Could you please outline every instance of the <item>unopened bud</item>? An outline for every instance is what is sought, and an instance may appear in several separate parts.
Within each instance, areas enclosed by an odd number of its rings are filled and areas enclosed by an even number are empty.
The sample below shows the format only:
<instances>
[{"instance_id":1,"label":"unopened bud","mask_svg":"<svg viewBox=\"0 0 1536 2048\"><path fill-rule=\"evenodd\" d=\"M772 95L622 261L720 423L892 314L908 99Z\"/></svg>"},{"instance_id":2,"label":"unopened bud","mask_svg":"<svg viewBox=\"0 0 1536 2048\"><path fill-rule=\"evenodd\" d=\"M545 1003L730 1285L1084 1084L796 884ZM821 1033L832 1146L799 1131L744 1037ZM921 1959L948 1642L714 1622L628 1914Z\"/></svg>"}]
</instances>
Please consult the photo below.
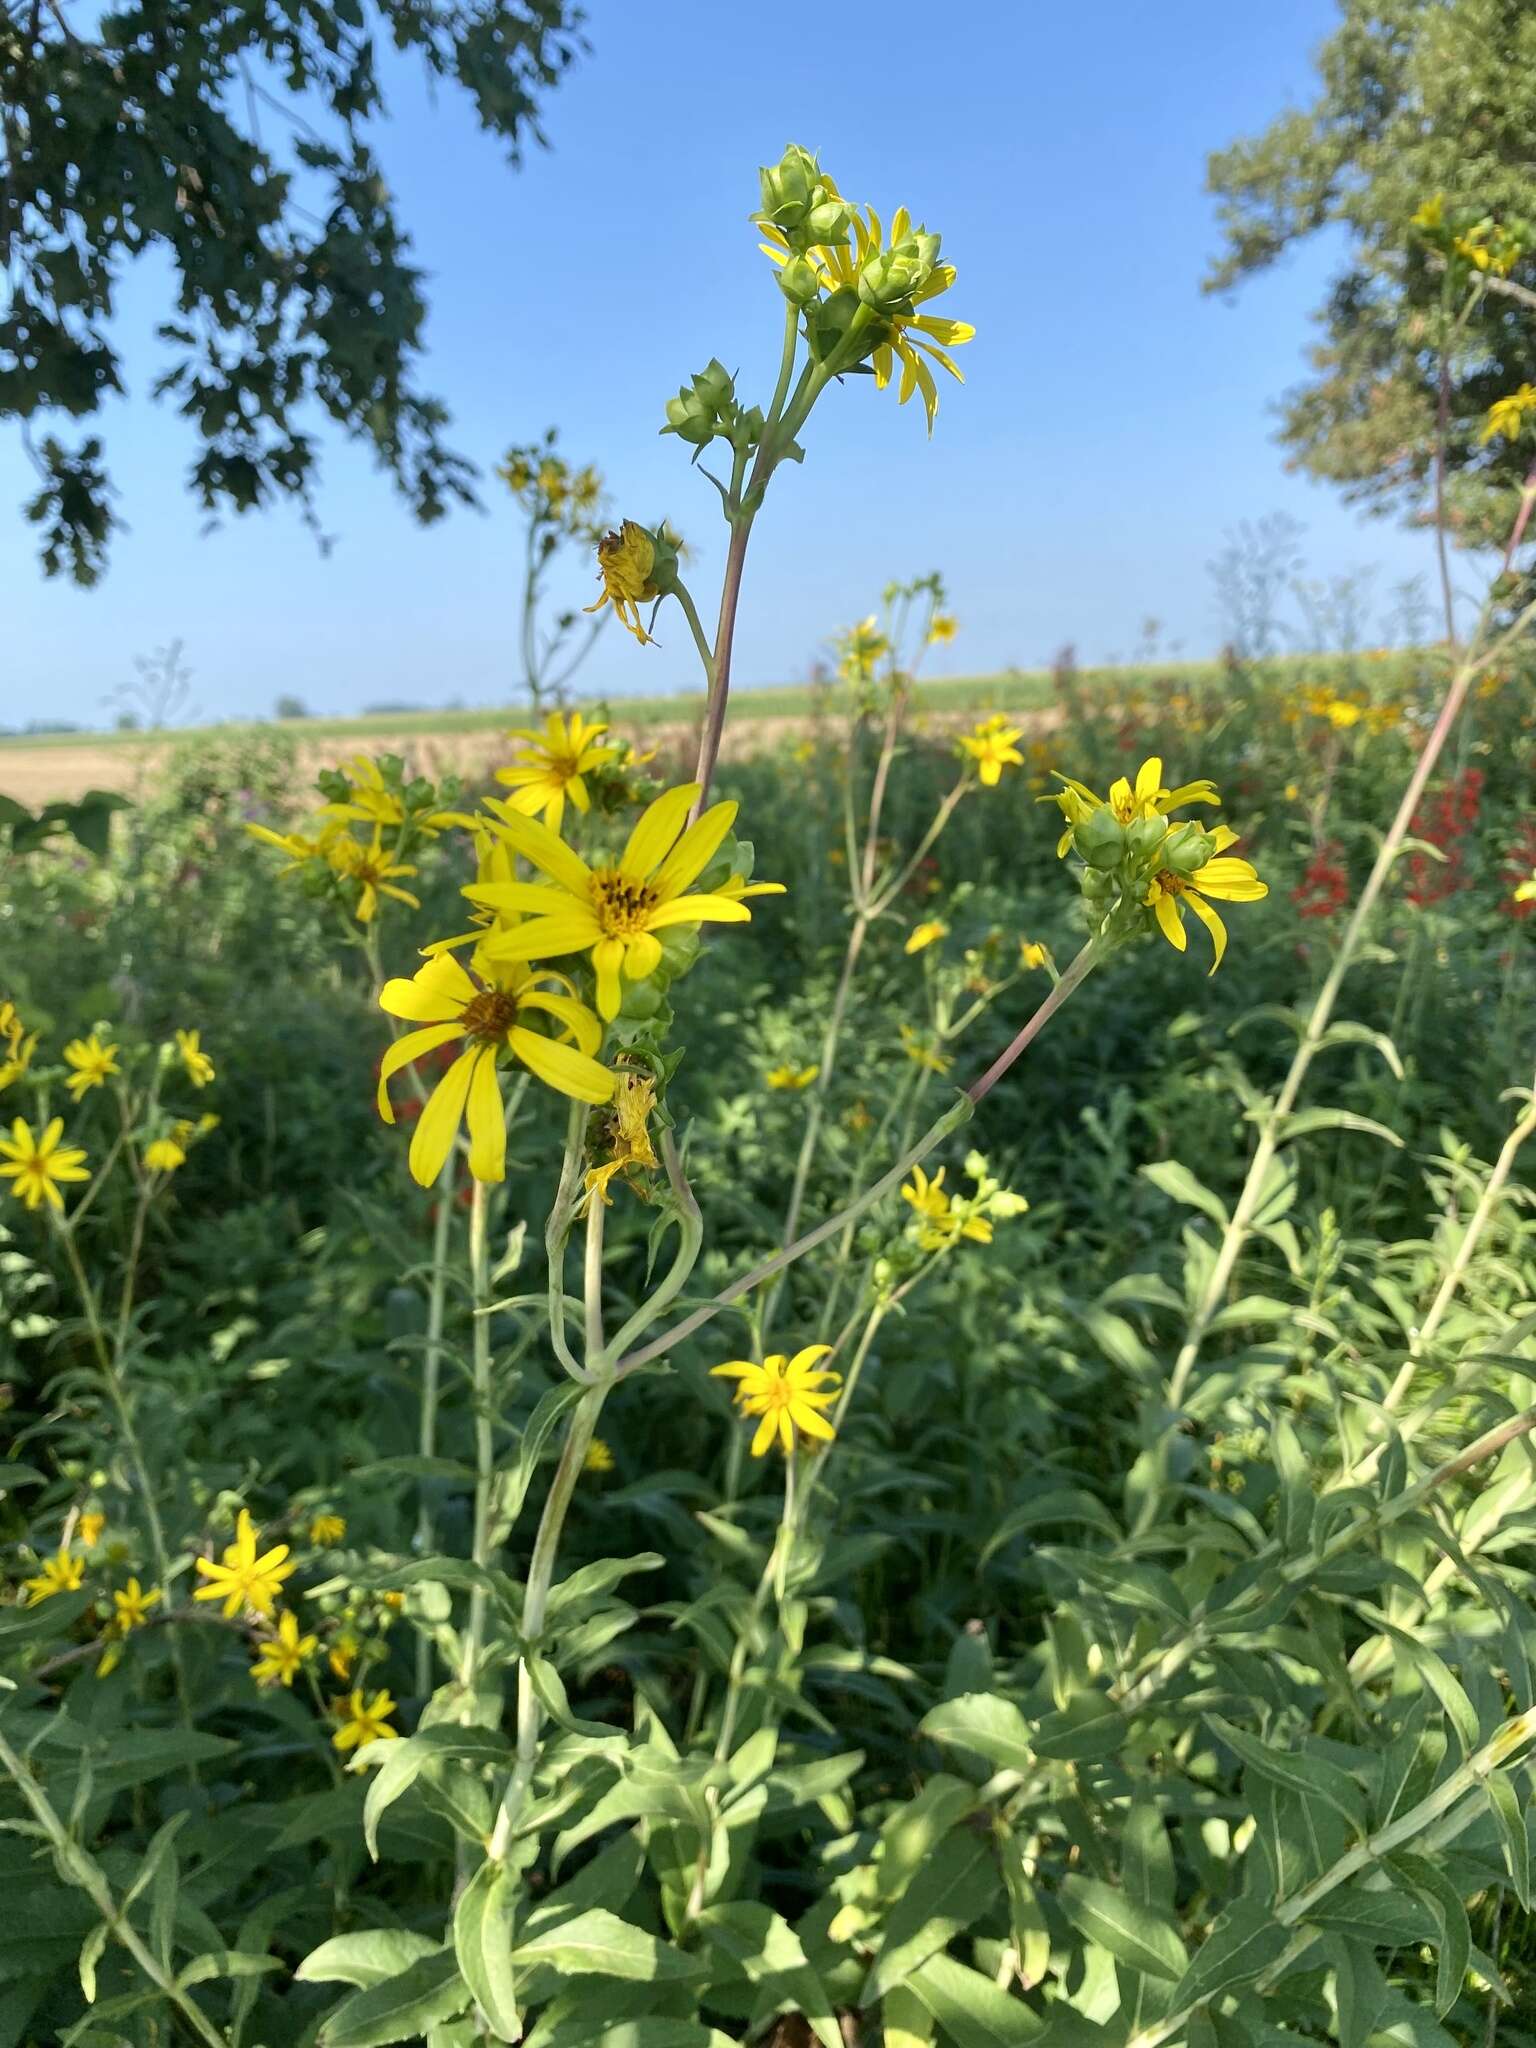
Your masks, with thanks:
<instances>
[{"instance_id":1,"label":"unopened bud","mask_svg":"<svg viewBox=\"0 0 1536 2048\"><path fill-rule=\"evenodd\" d=\"M819 297L822 289L822 278L815 265L803 254L794 257L778 271L779 287L791 304L801 307L809 305Z\"/></svg>"},{"instance_id":2,"label":"unopened bud","mask_svg":"<svg viewBox=\"0 0 1536 2048\"><path fill-rule=\"evenodd\" d=\"M1118 866L1125 854L1125 831L1108 806L1099 806L1079 823L1074 830L1073 843L1077 851L1091 867L1109 871Z\"/></svg>"},{"instance_id":3,"label":"unopened bud","mask_svg":"<svg viewBox=\"0 0 1536 2048\"><path fill-rule=\"evenodd\" d=\"M1140 862L1150 860L1162 846L1168 829L1165 821L1160 815L1136 819L1127 830L1127 843L1133 858Z\"/></svg>"},{"instance_id":4,"label":"unopened bud","mask_svg":"<svg viewBox=\"0 0 1536 2048\"><path fill-rule=\"evenodd\" d=\"M1086 867L1080 871L1080 886L1083 896L1091 902L1106 902L1115 892L1115 880L1110 872L1091 867Z\"/></svg>"},{"instance_id":5,"label":"unopened bud","mask_svg":"<svg viewBox=\"0 0 1536 2048\"><path fill-rule=\"evenodd\" d=\"M863 302L880 312L896 312L910 307L915 295L930 278L938 260L941 237L919 229L907 234L889 250L872 252L860 270L857 289Z\"/></svg>"},{"instance_id":6,"label":"unopened bud","mask_svg":"<svg viewBox=\"0 0 1536 2048\"><path fill-rule=\"evenodd\" d=\"M1193 876L1215 856L1216 842L1194 822L1186 822L1168 835L1160 855L1163 866L1173 873L1184 876Z\"/></svg>"}]
</instances>

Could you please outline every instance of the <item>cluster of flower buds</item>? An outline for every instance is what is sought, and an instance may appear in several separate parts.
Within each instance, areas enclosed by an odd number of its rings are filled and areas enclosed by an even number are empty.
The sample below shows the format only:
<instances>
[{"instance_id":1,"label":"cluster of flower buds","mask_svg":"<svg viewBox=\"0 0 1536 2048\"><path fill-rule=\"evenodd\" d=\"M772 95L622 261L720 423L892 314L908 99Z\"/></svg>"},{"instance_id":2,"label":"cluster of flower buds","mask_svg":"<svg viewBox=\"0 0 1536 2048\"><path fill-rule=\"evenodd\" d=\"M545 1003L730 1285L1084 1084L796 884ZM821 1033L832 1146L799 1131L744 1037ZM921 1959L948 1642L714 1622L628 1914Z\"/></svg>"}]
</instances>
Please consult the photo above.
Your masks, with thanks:
<instances>
[{"instance_id":1,"label":"cluster of flower buds","mask_svg":"<svg viewBox=\"0 0 1536 2048\"><path fill-rule=\"evenodd\" d=\"M733 377L714 357L666 406L667 422L660 432L672 433L696 449L701 449L717 438L725 439L738 453L752 449L760 439L764 423L760 407L742 408L736 400Z\"/></svg>"},{"instance_id":2,"label":"cluster of flower buds","mask_svg":"<svg viewBox=\"0 0 1536 2048\"><path fill-rule=\"evenodd\" d=\"M1174 823L1160 815L1145 816L1123 824L1109 805L1091 810L1073 829L1072 846L1085 863L1079 877L1088 928L1105 941L1118 941L1141 933L1150 923L1144 908L1153 879L1163 873L1190 880L1213 860L1218 852L1218 841L1193 820Z\"/></svg>"},{"instance_id":3,"label":"cluster of flower buds","mask_svg":"<svg viewBox=\"0 0 1536 2048\"><path fill-rule=\"evenodd\" d=\"M854 213L810 152L791 143L776 166L760 168L761 210L752 217L760 226L776 228L797 253L845 239Z\"/></svg>"},{"instance_id":4,"label":"cluster of flower buds","mask_svg":"<svg viewBox=\"0 0 1536 2048\"><path fill-rule=\"evenodd\" d=\"M939 262L940 236L919 227L900 235L889 249L871 248L860 268L857 281L857 298L881 315L912 314L917 296L929 281Z\"/></svg>"}]
</instances>

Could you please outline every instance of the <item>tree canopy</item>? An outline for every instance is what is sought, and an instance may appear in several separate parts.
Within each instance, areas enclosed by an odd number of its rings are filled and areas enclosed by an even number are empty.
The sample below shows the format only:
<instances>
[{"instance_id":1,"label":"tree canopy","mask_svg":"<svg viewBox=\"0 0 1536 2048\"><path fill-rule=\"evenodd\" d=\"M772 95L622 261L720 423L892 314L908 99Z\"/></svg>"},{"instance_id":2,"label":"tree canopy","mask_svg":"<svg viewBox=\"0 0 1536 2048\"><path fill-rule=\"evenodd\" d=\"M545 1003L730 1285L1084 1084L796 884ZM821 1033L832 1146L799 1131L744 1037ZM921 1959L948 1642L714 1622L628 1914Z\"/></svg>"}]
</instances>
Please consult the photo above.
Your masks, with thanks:
<instances>
[{"instance_id":1,"label":"tree canopy","mask_svg":"<svg viewBox=\"0 0 1536 2048\"><path fill-rule=\"evenodd\" d=\"M1267 130L1212 156L1208 171L1227 245L1207 278L1208 290L1226 290L1278 261L1293 245L1329 229L1344 231L1346 254L1320 309L1310 379L1286 396L1281 437L1296 465L1378 510L1424 511L1443 409L1451 523L1465 541L1503 540L1536 440L1536 413L1503 414L1506 431L1490 430L1490 409L1528 383L1536 357L1536 235L1527 218L1536 208L1536 13L1527 0L1341 0L1341 25L1318 53L1321 92L1309 107L1285 112Z\"/></svg>"},{"instance_id":2,"label":"tree canopy","mask_svg":"<svg viewBox=\"0 0 1536 2048\"><path fill-rule=\"evenodd\" d=\"M97 414L125 386L111 328L120 280L132 260L158 248L172 265L173 299L157 332L169 355L153 390L174 402L202 442L188 481L209 515L295 499L315 524L316 429L325 417L366 444L422 521L471 498L473 467L444 443L447 409L417 383L426 301L370 135L387 111L376 56L380 40L418 55L432 77L456 82L515 163L528 136L540 141L537 106L579 50L579 12L565 0L139 0L73 25L67 0L0 0L0 248L11 292L0 318L0 418L17 421L40 476L25 514L39 528L43 567L89 585L101 575L119 519Z\"/></svg>"}]
</instances>

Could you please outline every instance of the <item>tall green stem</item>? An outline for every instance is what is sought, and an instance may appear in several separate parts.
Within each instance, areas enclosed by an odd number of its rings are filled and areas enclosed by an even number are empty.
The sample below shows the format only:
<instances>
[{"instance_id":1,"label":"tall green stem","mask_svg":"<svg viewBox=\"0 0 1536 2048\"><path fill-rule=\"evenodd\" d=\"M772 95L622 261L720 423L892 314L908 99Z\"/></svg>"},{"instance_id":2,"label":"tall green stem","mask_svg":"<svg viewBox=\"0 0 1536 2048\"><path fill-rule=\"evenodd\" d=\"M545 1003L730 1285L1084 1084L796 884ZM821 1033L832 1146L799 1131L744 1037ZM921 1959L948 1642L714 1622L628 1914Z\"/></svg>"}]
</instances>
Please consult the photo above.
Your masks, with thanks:
<instances>
[{"instance_id":1,"label":"tall green stem","mask_svg":"<svg viewBox=\"0 0 1536 2048\"><path fill-rule=\"evenodd\" d=\"M447 1282L447 1260L454 1193L455 1157L451 1150L436 1185L436 1205L433 1223L432 1257L417 1446L423 1461L435 1457L440 1393ZM435 1532L431 1503L431 1481L424 1469L420 1487L415 1542L418 1557L433 1553ZM418 1693L426 1694L431 1684L431 1645L425 1633L418 1636L416 1651L416 1681Z\"/></svg>"},{"instance_id":2,"label":"tall green stem","mask_svg":"<svg viewBox=\"0 0 1536 2048\"><path fill-rule=\"evenodd\" d=\"M472 1318L471 1384L474 1419L476 1481L473 1512L472 1562L483 1569L489 1565L491 1523L495 1480L491 1364L490 1297L486 1183L473 1179L468 1251L471 1280ZM461 1648L459 1680L464 1697L462 1711L465 1719L470 1717L472 1692L478 1676L485 1629L486 1594L478 1584L471 1591L468 1623Z\"/></svg>"}]
</instances>

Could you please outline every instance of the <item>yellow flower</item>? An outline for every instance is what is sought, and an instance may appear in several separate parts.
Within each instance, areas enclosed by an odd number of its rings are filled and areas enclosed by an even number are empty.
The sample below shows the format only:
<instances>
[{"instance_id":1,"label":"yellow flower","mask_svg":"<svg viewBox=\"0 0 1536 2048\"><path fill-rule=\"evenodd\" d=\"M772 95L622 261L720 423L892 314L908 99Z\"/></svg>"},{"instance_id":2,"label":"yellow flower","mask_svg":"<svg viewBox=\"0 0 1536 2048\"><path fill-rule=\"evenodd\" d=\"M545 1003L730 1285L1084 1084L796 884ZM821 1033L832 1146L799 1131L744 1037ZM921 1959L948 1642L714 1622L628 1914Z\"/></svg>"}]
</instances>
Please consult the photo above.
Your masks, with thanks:
<instances>
[{"instance_id":1,"label":"yellow flower","mask_svg":"<svg viewBox=\"0 0 1536 2048\"><path fill-rule=\"evenodd\" d=\"M899 1026L903 1050L915 1064L937 1074L948 1072L953 1063L952 1058L928 1043L910 1026L903 1022Z\"/></svg>"},{"instance_id":2,"label":"yellow flower","mask_svg":"<svg viewBox=\"0 0 1536 2048\"><path fill-rule=\"evenodd\" d=\"M349 779L348 798L322 806L324 814L340 819L356 820L377 826L402 824L406 815L402 799L387 787L382 771L376 762L359 753L349 763L357 781Z\"/></svg>"},{"instance_id":3,"label":"yellow flower","mask_svg":"<svg viewBox=\"0 0 1536 2048\"><path fill-rule=\"evenodd\" d=\"M252 837L286 854L290 864L279 872L280 877L300 871L313 862L329 860L330 849L340 840L348 836L340 824L332 823L324 828L318 837L312 839L297 833L281 833L262 824L247 821L245 829Z\"/></svg>"},{"instance_id":4,"label":"yellow flower","mask_svg":"<svg viewBox=\"0 0 1536 2048\"><path fill-rule=\"evenodd\" d=\"M830 1370L815 1370L820 1360L831 1354L832 1346L813 1343L789 1358L781 1354L769 1355L760 1365L749 1361L731 1361L712 1368L712 1375L734 1378L739 1382L734 1398L743 1415L761 1418L750 1447L753 1457L763 1456L776 1438L786 1456L794 1450L799 1435L830 1442L836 1433L821 1411L834 1403L842 1376Z\"/></svg>"},{"instance_id":5,"label":"yellow flower","mask_svg":"<svg viewBox=\"0 0 1536 2048\"><path fill-rule=\"evenodd\" d=\"M341 1542L345 1536L347 1524L345 1518L333 1513L323 1512L316 1515L309 1524L308 1534L310 1542L322 1546L330 1546Z\"/></svg>"},{"instance_id":6,"label":"yellow flower","mask_svg":"<svg viewBox=\"0 0 1536 2048\"><path fill-rule=\"evenodd\" d=\"M528 742L518 758L507 767L497 770L495 779L513 790L510 807L522 815L542 816L552 831L559 832L567 795L581 813L589 810L590 800L583 777L618 757L619 748L595 744L608 729L606 723L587 724L580 713L573 713L567 723L557 712L550 712L543 734L534 729L515 729L511 736Z\"/></svg>"},{"instance_id":7,"label":"yellow flower","mask_svg":"<svg viewBox=\"0 0 1536 2048\"><path fill-rule=\"evenodd\" d=\"M275 1636L259 1642L252 1667L252 1675L257 1686L265 1688L278 1683L290 1688L295 1678L318 1648L318 1638L312 1634L301 1634L296 1616L291 1610L284 1610L279 1617Z\"/></svg>"},{"instance_id":8,"label":"yellow flower","mask_svg":"<svg viewBox=\"0 0 1536 2048\"><path fill-rule=\"evenodd\" d=\"M63 1049L64 1060L76 1070L66 1080L66 1087L77 1104L88 1089L104 1085L108 1076L118 1073L116 1047L102 1044L98 1035L94 1033L89 1038L70 1041Z\"/></svg>"},{"instance_id":9,"label":"yellow flower","mask_svg":"<svg viewBox=\"0 0 1536 2048\"><path fill-rule=\"evenodd\" d=\"M0 1092L25 1074L29 1067L38 1042L39 1033L26 1034L20 1016L13 1002L7 1000L0 1003Z\"/></svg>"},{"instance_id":10,"label":"yellow flower","mask_svg":"<svg viewBox=\"0 0 1536 2048\"><path fill-rule=\"evenodd\" d=\"M819 1065L814 1064L798 1067L788 1063L784 1063L768 1071L765 1077L766 1084L770 1089L799 1091L809 1087L818 1077L820 1070Z\"/></svg>"},{"instance_id":11,"label":"yellow flower","mask_svg":"<svg viewBox=\"0 0 1536 2048\"><path fill-rule=\"evenodd\" d=\"M1452 245L1454 253L1471 263L1477 270L1501 277L1508 277L1522 253L1520 244L1498 223L1483 221L1468 229L1465 234L1456 236Z\"/></svg>"},{"instance_id":12,"label":"yellow flower","mask_svg":"<svg viewBox=\"0 0 1536 2048\"><path fill-rule=\"evenodd\" d=\"M94 1548L99 1541L106 1526L106 1516L98 1510L87 1510L80 1515L78 1526L78 1533L81 1544L87 1549Z\"/></svg>"},{"instance_id":13,"label":"yellow flower","mask_svg":"<svg viewBox=\"0 0 1536 2048\"><path fill-rule=\"evenodd\" d=\"M587 1171L584 1182L589 1194L595 1192L606 1206L611 1203L609 1184L616 1175L634 1168L653 1169L658 1163L648 1132L648 1118L655 1105L655 1081L651 1076L630 1072L619 1072L612 1109L604 1120L603 1143L608 1157Z\"/></svg>"},{"instance_id":14,"label":"yellow flower","mask_svg":"<svg viewBox=\"0 0 1536 2048\"><path fill-rule=\"evenodd\" d=\"M1023 759L1015 744L1022 735L1022 728L1008 726L1002 714L996 714L974 727L972 733L960 736L959 744L964 753L976 762L979 779L987 787L998 786L1004 766L1023 765Z\"/></svg>"},{"instance_id":15,"label":"yellow flower","mask_svg":"<svg viewBox=\"0 0 1536 2048\"><path fill-rule=\"evenodd\" d=\"M902 1197L914 1208L917 1243L922 1250L941 1250L952 1244L960 1237L990 1244L993 1240L992 1224L982 1215L964 1217L955 1210L952 1198L943 1186L946 1170L941 1168L930 1181L921 1166L913 1167L911 1181L901 1188Z\"/></svg>"},{"instance_id":16,"label":"yellow flower","mask_svg":"<svg viewBox=\"0 0 1536 2048\"><path fill-rule=\"evenodd\" d=\"M953 640L959 629L957 619L951 615L935 613L931 619L927 636L929 644L943 644Z\"/></svg>"},{"instance_id":17,"label":"yellow flower","mask_svg":"<svg viewBox=\"0 0 1536 2048\"><path fill-rule=\"evenodd\" d=\"M594 1437L589 1444L583 1460L583 1472L593 1475L602 1475L612 1471L616 1467L612 1450L604 1440Z\"/></svg>"},{"instance_id":18,"label":"yellow flower","mask_svg":"<svg viewBox=\"0 0 1536 2048\"><path fill-rule=\"evenodd\" d=\"M360 893L354 913L360 923L371 923L377 914L380 896L386 896L414 908L420 908L419 899L397 885L397 877L417 875L416 865L399 863L383 850L380 829L376 824L371 843L366 846L345 833L329 844L327 851L328 864L343 879L359 883Z\"/></svg>"},{"instance_id":19,"label":"yellow flower","mask_svg":"<svg viewBox=\"0 0 1536 2048\"><path fill-rule=\"evenodd\" d=\"M349 1677L360 1648L358 1637L349 1629L343 1629L333 1639L327 1651L327 1664L336 1678L343 1681Z\"/></svg>"},{"instance_id":20,"label":"yellow flower","mask_svg":"<svg viewBox=\"0 0 1536 2048\"><path fill-rule=\"evenodd\" d=\"M149 1171L171 1173L180 1168L186 1161L186 1151L174 1136L164 1136L150 1141L144 1149L143 1164Z\"/></svg>"},{"instance_id":21,"label":"yellow flower","mask_svg":"<svg viewBox=\"0 0 1536 2048\"><path fill-rule=\"evenodd\" d=\"M148 1622L150 1608L161 1602L162 1594L159 1588L143 1589L135 1575L129 1578L124 1588L113 1590L114 1620L112 1625L117 1634L124 1635Z\"/></svg>"},{"instance_id":22,"label":"yellow flower","mask_svg":"<svg viewBox=\"0 0 1536 2048\"><path fill-rule=\"evenodd\" d=\"M396 1711L396 1704L387 1690L379 1690L366 1702L361 1689L355 1689L344 1699L333 1702L333 1709L342 1723L332 1738L334 1747L342 1752L364 1747L377 1740L396 1740L399 1731L390 1725L388 1717Z\"/></svg>"},{"instance_id":23,"label":"yellow flower","mask_svg":"<svg viewBox=\"0 0 1536 2048\"><path fill-rule=\"evenodd\" d=\"M1536 412L1536 387L1526 381L1515 392L1495 401L1488 411L1479 439L1483 446L1496 437L1514 440L1521 435L1525 416L1529 412Z\"/></svg>"},{"instance_id":24,"label":"yellow flower","mask_svg":"<svg viewBox=\"0 0 1536 2048\"><path fill-rule=\"evenodd\" d=\"M200 1047L200 1031L176 1029L175 1044L188 1078L193 1086L200 1089L213 1081L216 1069L211 1059Z\"/></svg>"},{"instance_id":25,"label":"yellow flower","mask_svg":"<svg viewBox=\"0 0 1536 2048\"><path fill-rule=\"evenodd\" d=\"M236 1542L226 1547L222 1564L198 1557L195 1569L211 1582L194 1590L194 1601L223 1600L225 1617L233 1618L247 1605L269 1620L283 1583L297 1567L288 1560L290 1547L281 1544L258 1556L258 1534L249 1512L242 1508L238 1517Z\"/></svg>"},{"instance_id":26,"label":"yellow flower","mask_svg":"<svg viewBox=\"0 0 1536 2048\"><path fill-rule=\"evenodd\" d=\"M78 1590L83 1582L84 1559L62 1546L55 1556L42 1560L39 1573L23 1582L29 1597L28 1604L35 1606L44 1600L62 1592Z\"/></svg>"},{"instance_id":27,"label":"yellow flower","mask_svg":"<svg viewBox=\"0 0 1536 2048\"><path fill-rule=\"evenodd\" d=\"M1021 939L1019 951L1019 967L1021 971L1032 971L1047 965L1050 956L1048 948L1042 943Z\"/></svg>"},{"instance_id":28,"label":"yellow flower","mask_svg":"<svg viewBox=\"0 0 1536 2048\"><path fill-rule=\"evenodd\" d=\"M1169 943L1182 953L1188 945L1180 907L1186 903L1211 934L1215 951L1211 973L1220 965L1227 945L1226 925L1205 898L1237 902L1257 901L1268 895L1268 889L1247 859L1225 856L1225 848L1235 842L1237 836L1224 826L1214 832L1218 853L1188 877L1164 869L1154 876L1144 902L1154 910L1157 923Z\"/></svg>"},{"instance_id":29,"label":"yellow flower","mask_svg":"<svg viewBox=\"0 0 1536 2048\"><path fill-rule=\"evenodd\" d=\"M835 645L839 654L838 672L846 682L857 684L871 679L880 660L890 652L890 643L880 628L875 614L870 614L861 622L836 636Z\"/></svg>"},{"instance_id":30,"label":"yellow flower","mask_svg":"<svg viewBox=\"0 0 1536 2048\"><path fill-rule=\"evenodd\" d=\"M1444 207L1444 193L1438 192L1422 203L1411 217L1411 225L1423 231L1436 231L1443 225Z\"/></svg>"},{"instance_id":31,"label":"yellow flower","mask_svg":"<svg viewBox=\"0 0 1536 2048\"><path fill-rule=\"evenodd\" d=\"M608 531L596 545L602 593L597 601L584 609L594 613L610 603L623 626L643 645L651 643L639 616L639 604L658 595L650 581L656 554L654 537L636 522L625 519L619 531Z\"/></svg>"},{"instance_id":32,"label":"yellow flower","mask_svg":"<svg viewBox=\"0 0 1536 2048\"><path fill-rule=\"evenodd\" d=\"M948 935L949 927L941 920L930 920L919 923L905 940L904 951L907 955L912 955L941 940Z\"/></svg>"},{"instance_id":33,"label":"yellow flower","mask_svg":"<svg viewBox=\"0 0 1536 2048\"><path fill-rule=\"evenodd\" d=\"M56 1211L62 1212L64 1205L60 1184L87 1181L91 1176L83 1163L87 1155L83 1148L62 1146L63 1120L55 1117L37 1138L24 1118L14 1119L10 1138L0 1138L0 1176L13 1180L12 1192L34 1211L45 1201Z\"/></svg>"},{"instance_id":34,"label":"yellow flower","mask_svg":"<svg viewBox=\"0 0 1536 2048\"><path fill-rule=\"evenodd\" d=\"M505 1172L505 1114L497 1077L498 1055L504 1050L549 1086L576 1100L596 1104L611 1098L615 1077L592 1057L601 1042L601 1026L564 977L546 970L535 975L518 962L491 962L483 945L474 954L479 980L448 952L435 953L411 979L393 978L382 989L378 1002L386 1013L427 1027L402 1036L386 1052L380 1066L377 1109L385 1122L394 1123L387 1082L403 1065L451 1041L468 1040L467 1046L437 1085L417 1121L409 1153L409 1169L419 1185L430 1186L438 1177L463 1121L469 1123L471 1175L481 1182L501 1182ZM526 1013L551 1016L562 1029L561 1040L542 1035L522 1020ZM554 993L537 985L546 980L558 984ZM539 833L547 828L522 820Z\"/></svg>"},{"instance_id":35,"label":"yellow flower","mask_svg":"<svg viewBox=\"0 0 1536 2048\"><path fill-rule=\"evenodd\" d=\"M596 975L597 1009L605 1020L616 1016L622 1004L621 974L636 982L650 977L662 961L661 931L708 921L743 922L751 917L736 893L687 894L689 886L707 867L730 830L738 809L736 802L715 803L684 831L684 822L701 789L689 783L663 793L642 812L617 863L593 869L544 824L512 814L496 827L519 853L552 879L549 884L501 883L467 886L466 896L493 909L526 912L529 921L485 940L484 953L493 960L528 961L590 951Z\"/></svg>"},{"instance_id":36,"label":"yellow flower","mask_svg":"<svg viewBox=\"0 0 1536 2048\"><path fill-rule=\"evenodd\" d=\"M1300 786L1294 782L1286 783L1283 794L1286 800L1292 802L1298 801L1301 795Z\"/></svg>"},{"instance_id":37,"label":"yellow flower","mask_svg":"<svg viewBox=\"0 0 1536 2048\"><path fill-rule=\"evenodd\" d=\"M1202 779L1170 790L1161 786L1163 763L1160 757L1149 757L1138 770L1134 783L1122 776L1111 785L1107 806L1122 827L1144 818L1165 815L1185 804L1219 805L1220 798L1210 781ZM1105 800L1082 783L1053 771L1064 787L1041 800L1057 803L1066 819L1066 828L1058 843L1058 855L1064 857L1070 848L1075 827L1095 811L1105 807Z\"/></svg>"}]
</instances>

